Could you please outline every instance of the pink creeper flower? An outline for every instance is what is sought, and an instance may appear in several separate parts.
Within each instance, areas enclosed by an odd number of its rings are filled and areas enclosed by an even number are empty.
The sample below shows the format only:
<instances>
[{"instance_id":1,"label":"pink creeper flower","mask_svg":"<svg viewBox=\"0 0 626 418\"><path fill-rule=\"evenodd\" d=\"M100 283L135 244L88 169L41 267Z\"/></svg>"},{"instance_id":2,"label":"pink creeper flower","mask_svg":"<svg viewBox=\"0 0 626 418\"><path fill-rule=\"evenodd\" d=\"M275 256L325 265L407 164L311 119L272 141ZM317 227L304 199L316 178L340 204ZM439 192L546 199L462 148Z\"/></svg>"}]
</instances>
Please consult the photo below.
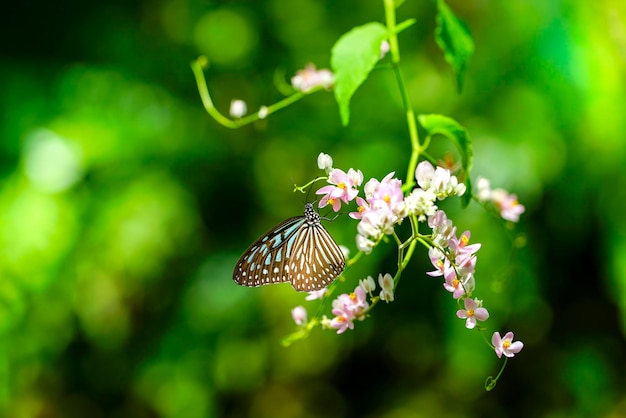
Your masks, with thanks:
<instances>
[{"instance_id":1,"label":"pink creeper flower","mask_svg":"<svg viewBox=\"0 0 626 418\"><path fill-rule=\"evenodd\" d=\"M453 225L452 221L447 218L446 213L440 210L428 218L428 224L433 230L432 239L435 244L443 248L447 248L449 242L455 235L456 229Z\"/></svg>"},{"instance_id":2,"label":"pink creeper flower","mask_svg":"<svg viewBox=\"0 0 626 418\"><path fill-rule=\"evenodd\" d=\"M484 321L489 318L489 314L487 310L482 307L482 301L476 299L466 298L464 301L464 305L465 309L456 311L456 316L461 319L466 319L466 328L472 329L477 325L477 320Z\"/></svg>"},{"instance_id":3,"label":"pink creeper flower","mask_svg":"<svg viewBox=\"0 0 626 418\"><path fill-rule=\"evenodd\" d=\"M457 256L464 254L468 254L470 255L476 253L480 248L482 244L478 243L469 245L468 246L471 234L470 231L465 231L457 240L456 236L452 237L449 241L449 247L452 252Z\"/></svg>"},{"instance_id":4,"label":"pink creeper flower","mask_svg":"<svg viewBox=\"0 0 626 418\"><path fill-rule=\"evenodd\" d=\"M431 262L436 270L425 273L432 277L437 277L444 276L449 273L450 270L454 270L450 263L450 260L440 251L435 247L431 247L429 250L429 257Z\"/></svg>"},{"instance_id":5,"label":"pink creeper flower","mask_svg":"<svg viewBox=\"0 0 626 418\"><path fill-rule=\"evenodd\" d=\"M383 235L388 235L393 233L393 228L395 224L400 222L407 215L406 206L404 202L404 196L401 188L402 184L399 179L393 178L394 172L391 172L380 181L376 179L371 179L365 184L364 189L366 200L357 197L358 210L349 214L352 218L361 220L357 227L357 248L365 253L369 253Z\"/></svg>"},{"instance_id":6,"label":"pink creeper flower","mask_svg":"<svg viewBox=\"0 0 626 418\"><path fill-rule=\"evenodd\" d=\"M502 189L494 189L491 194L492 200L497 208L500 210L500 214L503 219L515 222L519 222L519 216L525 211L525 207L520 204L515 194L510 194L506 191Z\"/></svg>"},{"instance_id":7,"label":"pink creeper flower","mask_svg":"<svg viewBox=\"0 0 626 418\"><path fill-rule=\"evenodd\" d=\"M500 216L504 219L514 222L519 222L519 216L525 212L525 207L519 203L516 195L508 193L506 190L498 188L498 189L491 190L489 180L479 176L476 183L476 196L480 202L492 202L500 212Z\"/></svg>"},{"instance_id":8,"label":"pink creeper flower","mask_svg":"<svg viewBox=\"0 0 626 418\"><path fill-rule=\"evenodd\" d=\"M330 322L330 327L336 329L338 335L344 332L348 329L354 329L354 319L364 320L369 305L366 299L367 295L362 287L357 286L352 294L342 294L333 301L332 306L333 307L332 312L335 316Z\"/></svg>"},{"instance_id":9,"label":"pink creeper flower","mask_svg":"<svg viewBox=\"0 0 626 418\"><path fill-rule=\"evenodd\" d=\"M318 204L320 208L331 205L334 211L338 212L341 206L341 202L348 203L357 197L358 192L357 188L361 185L364 176L360 170L349 169L347 173L337 168L330 170L328 181L331 185L325 186L319 189L315 194L324 195Z\"/></svg>"},{"instance_id":10,"label":"pink creeper flower","mask_svg":"<svg viewBox=\"0 0 626 418\"><path fill-rule=\"evenodd\" d=\"M291 313L293 319L296 324L296 325L301 326L305 325L307 321L307 313L306 309L302 306L296 306L296 307L292 309Z\"/></svg>"},{"instance_id":11,"label":"pink creeper flower","mask_svg":"<svg viewBox=\"0 0 626 418\"><path fill-rule=\"evenodd\" d=\"M291 78L292 86L297 90L306 93L318 86L322 86L326 89L330 89L334 84L334 75L329 69L323 69L317 70L314 64L307 64L305 69L297 71L295 76Z\"/></svg>"},{"instance_id":12,"label":"pink creeper flower","mask_svg":"<svg viewBox=\"0 0 626 418\"><path fill-rule=\"evenodd\" d=\"M349 213L349 216L354 219L362 219L363 213L367 211L370 207L366 200L360 197L356 197L357 209L357 210L358 211Z\"/></svg>"},{"instance_id":13,"label":"pink creeper flower","mask_svg":"<svg viewBox=\"0 0 626 418\"><path fill-rule=\"evenodd\" d=\"M458 299L463 296L471 294L475 287L475 280L473 274L469 274L466 276L458 278L454 269L450 269L444 276L445 280L443 287L448 291L452 293L454 299Z\"/></svg>"},{"instance_id":14,"label":"pink creeper flower","mask_svg":"<svg viewBox=\"0 0 626 418\"><path fill-rule=\"evenodd\" d=\"M514 336L513 332L509 332L502 338L498 332L494 332L493 336L491 341L494 346L494 350L500 359L503 354L507 357L512 357L521 351L524 345L521 341L513 342Z\"/></svg>"}]
</instances>

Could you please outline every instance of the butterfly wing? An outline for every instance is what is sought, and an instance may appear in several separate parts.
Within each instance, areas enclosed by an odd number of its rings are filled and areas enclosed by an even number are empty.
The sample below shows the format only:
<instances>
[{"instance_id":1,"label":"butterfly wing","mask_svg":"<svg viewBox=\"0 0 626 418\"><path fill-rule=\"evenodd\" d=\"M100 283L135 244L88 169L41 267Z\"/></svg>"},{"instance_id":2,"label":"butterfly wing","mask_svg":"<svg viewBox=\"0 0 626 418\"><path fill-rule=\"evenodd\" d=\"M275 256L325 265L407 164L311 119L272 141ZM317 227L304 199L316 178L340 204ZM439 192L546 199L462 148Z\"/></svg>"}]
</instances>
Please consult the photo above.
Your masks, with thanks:
<instances>
[{"instance_id":1,"label":"butterfly wing","mask_svg":"<svg viewBox=\"0 0 626 418\"><path fill-rule=\"evenodd\" d=\"M296 241L299 236L298 232L305 223L305 218L300 216L288 219L273 228L254 242L242 255L236 265L233 274L233 279L238 285L254 287L272 283L289 282L289 262Z\"/></svg>"},{"instance_id":2,"label":"butterfly wing","mask_svg":"<svg viewBox=\"0 0 626 418\"><path fill-rule=\"evenodd\" d=\"M306 222L301 226L302 230L297 236L293 245L294 251L289 263L289 273L291 283L295 290L308 292L323 289L333 282L342 272L345 266L345 259L341 250L334 240L319 221L312 224Z\"/></svg>"}]
</instances>

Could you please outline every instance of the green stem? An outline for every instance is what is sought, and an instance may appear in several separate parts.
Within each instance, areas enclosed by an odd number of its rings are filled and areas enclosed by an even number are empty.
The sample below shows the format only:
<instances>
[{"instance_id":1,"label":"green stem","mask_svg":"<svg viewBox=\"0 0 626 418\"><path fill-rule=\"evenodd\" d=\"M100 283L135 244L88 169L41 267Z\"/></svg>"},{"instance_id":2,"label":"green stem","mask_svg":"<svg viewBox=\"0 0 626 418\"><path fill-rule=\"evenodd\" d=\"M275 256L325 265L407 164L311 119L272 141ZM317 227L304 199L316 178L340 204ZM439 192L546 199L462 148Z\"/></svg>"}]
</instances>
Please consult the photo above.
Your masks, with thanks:
<instances>
[{"instance_id":1,"label":"green stem","mask_svg":"<svg viewBox=\"0 0 626 418\"><path fill-rule=\"evenodd\" d=\"M422 149L419 142L419 137L417 129L416 119L406 87L404 83L401 71L399 66L400 58L396 25L395 0L383 0L385 11L385 17L392 64L406 113L406 116L412 150L409 162L405 184L409 186L409 190L415 186L415 171Z\"/></svg>"},{"instance_id":2,"label":"green stem","mask_svg":"<svg viewBox=\"0 0 626 418\"><path fill-rule=\"evenodd\" d=\"M204 107L208 114L212 117L219 123L227 128L236 129L266 117L271 114L286 107L312 93L323 89L322 85L314 88L306 93L298 92L280 101L268 106L263 107L258 111L240 119L234 120L227 117L220 113L215 106L210 95L204 74L204 70L208 65L208 59L203 55L190 63L196 82L199 93Z\"/></svg>"}]
</instances>

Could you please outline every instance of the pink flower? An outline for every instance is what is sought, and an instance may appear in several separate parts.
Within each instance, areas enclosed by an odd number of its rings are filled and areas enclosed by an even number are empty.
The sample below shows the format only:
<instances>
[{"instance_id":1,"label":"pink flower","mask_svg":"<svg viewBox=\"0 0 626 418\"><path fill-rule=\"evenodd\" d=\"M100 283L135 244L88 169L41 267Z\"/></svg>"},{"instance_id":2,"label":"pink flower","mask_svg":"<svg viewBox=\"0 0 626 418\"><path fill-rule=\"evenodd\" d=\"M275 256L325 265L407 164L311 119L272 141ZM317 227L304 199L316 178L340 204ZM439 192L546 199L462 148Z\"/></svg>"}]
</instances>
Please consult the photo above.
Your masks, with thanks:
<instances>
[{"instance_id":1,"label":"pink flower","mask_svg":"<svg viewBox=\"0 0 626 418\"><path fill-rule=\"evenodd\" d=\"M512 357L521 351L524 345L521 341L513 342L514 335L512 331L505 334L504 339L500 336L499 332L495 332L492 337L492 343L494 347L496 353L499 358L504 354L507 357Z\"/></svg>"},{"instance_id":2,"label":"pink flower","mask_svg":"<svg viewBox=\"0 0 626 418\"><path fill-rule=\"evenodd\" d=\"M333 313L337 316L330 321L330 327L337 329L337 334L340 334L344 332L348 329L354 329L354 324L352 320L349 316L342 313L338 314L333 311Z\"/></svg>"},{"instance_id":3,"label":"pink flower","mask_svg":"<svg viewBox=\"0 0 626 418\"><path fill-rule=\"evenodd\" d=\"M337 333L340 334L344 332L348 329L354 329L353 319L363 320L369 306L366 300L367 296L363 288L358 285L351 294L342 294L333 301L332 306L333 307L332 312L335 316L330 322L330 327L337 329Z\"/></svg>"},{"instance_id":4,"label":"pink flower","mask_svg":"<svg viewBox=\"0 0 626 418\"><path fill-rule=\"evenodd\" d=\"M452 221L448 219L444 211L438 210L436 213L428 218L428 224L433 230L432 238L433 242L443 248L447 248L450 240L455 236L456 229L453 225Z\"/></svg>"},{"instance_id":5,"label":"pink flower","mask_svg":"<svg viewBox=\"0 0 626 418\"><path fill-rule=\"evenodd\" d=\"M399 179L392 178L395 173L393 172L385 176L382 181L379 182L375 179L371 179L364 188L365 190L367 199L370 204L370 206L376 209L388 209L397 216L402 217L407 215L402 213L405 212L404 195L401 188L402 184Z\"/></svg>"},{"instance_id":6,"label":"pink flower","mask_svg":"<svg viewBox=\"0 0 626 418\"><path fill-rule=\"evenodd\" d=\"M455 263L457 267L457 272L461 277L465 277L475 272L475 268L477 259L474 255L470 254L459 254L455 259Z\"/></svg>"},{"instance_id":7,"label":"pink flower","mask_svg":"<svg viewBox=\"0 0 626 418\"><path fill-rule=\"evenodd\" d=\"M355 198L358 193L357 187L363 182L363 176L360 170L349 169L347 173L339 169L334 168L330 173L327 181L333 185L324 186L315 193L319 195L324 195L320 201L319 206L321 208L330 204L335 212L339 212L341 205L341 201L347 203Z\"/></svg>"},{"instance_id":8,"label":"pink flower","mask_svg":"<svg viewBox=\"0 0 626 418\"><path fill-rule=\"evenodd\" d=\"M291 312L294 322L299 326L306 324L307 320L307 313L306 309L302 306L295 306L297 307L293 308Z\"/></svg>"},{"instance_id":9,"label":"pink flower","mask_svg":"<svg viewBox=\"0 0 626 418\"><path fill-rule=\"evenodd\" d=\"M476 320L484 321L489 318L489 314L487 310L482 307L482 302L475 299L466 298L464 301L465 310L458 310L456 314L458 318L462 319L466 319L466 327L469 329L473 329L476 325Z\"/></svg>"},{"instance_id":10,"label":"pink flower","mask_svg":"<svg viewBox=\"0 0 626 418\"><path fill-rule=\"evenodd\" d=\"M462 280L458 278L454 269L450 269L444 274L445 281L443 285L446 290L453 293L453 299L458 299L466 294L470 294L473 290L475 286L475 281L472 273L462 278Z\"/></svg>"},{"instance_id":11,"label":"pink flower","mask_svg":"<svg viewBox=\"0 0 626 418\"><path fill-rule=\"evenodd\" d=\"M317 70L314 64L307 64L305 69L297 71L295 76L291 78L292 85L295 89L306 93L318 86L321 86L328 89L332 87L334 83L334 75L330 70L324 69Z\"/></svg>"},{"instance_id":12,"label":"pink flower","mask_svg":"<svg viewBox=\"0 0 626 418\"><path fill-rule=\"evenodd\" d=\"M363 215L363 213L367 211L370 207L366 200L360 197L356 197L356 202L358 206L356 212L353 212L349 213L349 216L354 219L361 219Z\"/></svg>"},{"instance_id":13,"label":"pink flower","mask_svg":"<svg viewBox=\"0 0 626 418\"><path fill-rule=\"evenodd\" d=\"M496 189L492 191L491 196L493 202L500 211L501 218L514 222L518 222L520 215L525 212L525 207L519 203L515 194L510 194L502 189Z\"/></svg>"},{"instance_id":14,"label":"pink flower","mask_svg":"<svg viewBox=\"0 0 626 418\"><path fill-rule=\"evenodd\" d=\"M457 256L461 254L473 254L479 250L481 246L480 243L469 245L470 235L470 231L465 231L458 240L455 236L449 240L449 247Z\"/></svg>"},{"instance_id":15,"label":"pink flower","mask_svg":"<svg viewBox=\"0 0 626 418\"><path fill-rule=\"evenodd\" d=\"M453 269L448 258L435 247L431 247L429 250L429 257L431 262L436 270L425 273L432 277L436 277L443 276Z\"/></svg>"}]
</instances>

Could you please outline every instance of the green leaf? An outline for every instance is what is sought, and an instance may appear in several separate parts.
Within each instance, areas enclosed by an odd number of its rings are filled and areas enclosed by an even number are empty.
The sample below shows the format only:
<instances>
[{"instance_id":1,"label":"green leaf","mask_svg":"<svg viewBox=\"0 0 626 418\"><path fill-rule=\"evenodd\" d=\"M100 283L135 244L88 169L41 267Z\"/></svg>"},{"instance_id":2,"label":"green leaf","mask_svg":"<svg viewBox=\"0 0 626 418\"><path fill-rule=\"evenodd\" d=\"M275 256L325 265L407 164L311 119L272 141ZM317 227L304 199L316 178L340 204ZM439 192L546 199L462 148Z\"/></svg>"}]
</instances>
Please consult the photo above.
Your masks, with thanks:
<instances>
[{"instance_id":1,"label":"green leaf","mask_svg":"<svg viewBox=\"0 0 626 418\"><path fill-rule=\"evenodd\" d=\"M471 140L464 127L453 119L449 117L437 114L418 115L419 124L426 130L428 136L432 136L438 134L444 135L456 144L461 155L461 161L465 176L464 183L466 186L466 191L461 200L462 207L466 207L469 203L471 198L471 185L470 172L472 164L473 154Z\"/></svg>"},{"instance_id":2,"label":"green leaf","mask_svg":"<svg viewBox=\"0 0 626 418\"><path fill-rule=\"evenodd\" d=\"M354 28L339 38L333 47L331 53L331 67L335 76L335 83L334 94L339 107L342 124L348 126L350 115L349 104L352 96L368 76L380 58L380 48L382 41L388 36L385 26L376 21Z\"/></svg>"},{"instance_id":3,"label":"green leaf","mask_svg":"<svg viewBox=\"0 0 626 418\"><path fill-rule=\"evenodd\" d=\"M437 6L438 12L437 19L437 26L435 32L436 41L438 45L444 53L445 60L451 65L456 74L458 91L462 91L463 82L468 63L474 51L474 42L472 37L466 24L458 18L447 5L444 0L437 0Z\"/></svg>"}]
</instances>

